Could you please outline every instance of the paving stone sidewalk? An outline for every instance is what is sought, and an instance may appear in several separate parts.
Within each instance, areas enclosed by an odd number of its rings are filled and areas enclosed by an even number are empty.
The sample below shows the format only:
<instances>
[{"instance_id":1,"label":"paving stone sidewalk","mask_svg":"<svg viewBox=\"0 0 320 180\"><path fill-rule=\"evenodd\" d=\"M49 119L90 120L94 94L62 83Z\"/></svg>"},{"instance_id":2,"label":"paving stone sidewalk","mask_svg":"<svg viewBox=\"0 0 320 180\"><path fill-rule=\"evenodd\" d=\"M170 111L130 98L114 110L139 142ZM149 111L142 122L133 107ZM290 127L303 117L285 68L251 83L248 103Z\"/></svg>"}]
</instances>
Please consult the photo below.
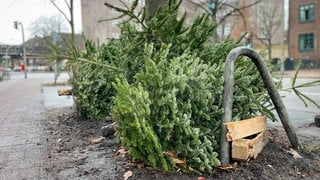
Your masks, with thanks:
<instances>
[{"instance_id":1,"label":"paving stone sidewalk","mask_svg":"<svg viewBox=\"0 0 320 180\"><path fill-rule=\"evenodd\" d=\"M18 180L41 179L48 179L45 170L41 167L45 160L41 158L42 149L43 151L45 144L45 137L43 137L43 121L45 120L46 113L51 107L54 108L58 107L55 103L50 101L57 97L55 87L42 87L42 83L52 82L52 78L50 78L44 74L30 75L32 76L28 79L19 78L7 81L0 81L0 180Z\"/></svg>"}]
</instances>

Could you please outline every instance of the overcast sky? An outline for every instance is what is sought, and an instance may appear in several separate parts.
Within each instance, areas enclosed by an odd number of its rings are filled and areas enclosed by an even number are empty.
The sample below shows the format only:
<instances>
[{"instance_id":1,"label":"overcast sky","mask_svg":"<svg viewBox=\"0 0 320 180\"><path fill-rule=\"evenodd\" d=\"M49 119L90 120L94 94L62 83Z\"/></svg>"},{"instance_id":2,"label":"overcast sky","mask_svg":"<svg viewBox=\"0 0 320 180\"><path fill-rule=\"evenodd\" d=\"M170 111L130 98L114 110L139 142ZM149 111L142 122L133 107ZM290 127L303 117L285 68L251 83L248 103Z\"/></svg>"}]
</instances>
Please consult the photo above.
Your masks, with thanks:
<instances>
[{"instance_id":1,"label":"overcast sky","mask_svg":"<svg viewBox=\"0 0 320 180\"><path fill-rule=\"evenodd\" d=\"M58 15L59 11L51 4L49 0L0 0L0 20L1 24L0 29L0 43L5 44L18 44L22 43L22 34L21 29L18 30L14 29L13 22L18 21L22 22L25 32L26 40L30 38L30 33L28 29L31 23L40 17L43 16L49 17L54 15ZM81 15L80 0L75 0L75 23L76 33L81 32ZM65 9L66 7L63 0L57 0L61 3L60 7L64 8L65 12L69 12Z\"/></svg>"}]
</instances>

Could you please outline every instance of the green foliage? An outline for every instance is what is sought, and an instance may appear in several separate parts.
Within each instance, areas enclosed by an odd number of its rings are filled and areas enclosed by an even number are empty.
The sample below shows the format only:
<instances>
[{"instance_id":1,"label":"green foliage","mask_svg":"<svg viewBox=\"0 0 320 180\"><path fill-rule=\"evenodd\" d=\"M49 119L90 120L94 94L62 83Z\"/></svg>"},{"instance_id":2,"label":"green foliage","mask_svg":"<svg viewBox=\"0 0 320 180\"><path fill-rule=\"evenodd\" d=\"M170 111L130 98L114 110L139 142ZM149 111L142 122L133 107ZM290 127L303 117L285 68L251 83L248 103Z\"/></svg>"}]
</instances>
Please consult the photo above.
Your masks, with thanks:
<instances>
[{"instance_id":1,"label":"green foliage","mask_svg":"<svg viewBox=\"0 0 320 180\"><path fill-rule=\"evenodd\" d=\"M85 52L78 52L73 54L75 61L70 62L74 73L73 86L76 105L79 113L92 119L100 119L110 113L119 126L117 135L123 145L127 147L133 159L141 160L146 164L167 170L173 170L176 166L187 172L211 173L213 167L219 166L218 154L220 134L220 120L223 114L222 103L224 61L227 55L237 44L230 40L214 45L207 44L208 40L216 27L210 21L209 16L205 15L196 18L191 26L184 26L185 15L178 19L178 3L174 0L170 0L167 7L155 14L153 18L147 21L135 15L133 7L127 9L115 8L129 17L132 21L123 24L121 38L98 47L87 40ZM236 82L234 93L234 107L233 116L237 119L243 119L259 113L271 116L269 105L269 100L265 95L264 86L253 63L243 59L237 62L235 74ZM175 164L173 157L167 156L165 152L175 152L179 159L186 159L185 164Z\"/></svg>"},{"instance_id":2,"label":"green foliage","mask_svg":"<svg viewBox=\"0 0 320 180\"><path fill-rule=\"evenodd\" d=\"M203 172L210 172L212 168L218 166L219 162L216 151L217 145L216 137L220 137L218 128L223 111L217 100L212 97L219 92L215 91L221 86L220 82L222 82L221 78L216 78L216 66L211 66L201 63L201 60L187 51L179 56L169 60L169 52L171 46L163 45L158 53L152 45L147 45L145 52L145 70L139 72L136 77L136 81L144 87L148 91L151 102L150 107L152 119L149 120L152 124L162 146L165 151L175 151L181 157L187 159L187 167L181 167L187 170L195 170Z\"/></svg>"},{"instance_id":3,"label":"green foliage","mask_svg":"<svg viewBox=\"0 0 320 180\"><path fill-rule=\"evenodd\" d=\"M121 81L119 80L114 84L117 90L117 94L114 105L113 114L113 118L118 119L119 125L121 129L118 133L118 135L121 139L121 144L127 147L130 147L129 152L132 155L133 159L143 160L145 163L154 167L161 167L166 170L170 170L169 169L168 163L164 156L158 137L154 131L150 119L150 111L149 106L151 102L148 96L148 92L143 89L139 84L138 87L130 86L126 80Z\"/></svg>"},{"instance_id":4,"label":"green foliage","mask_svg":"<svg viewBox=\"0 0 320 180\"><path fill-rule=\"evenodd\" d=\"M111 46L103 46L99 48L95 47L94 43L87 41L85 45L86 49L85 51L81 53L80 57L78 58L89 59L91 63L83 63L83 61L77 61L70 63L73 71L73 76L72 82L74 98L76 107L79 114L91 119L101 119L107 115L110 111L111 106L113 103L113 98L115 94L115 91L111 83L114 82L116 77L118 77L119 73L117 73L113 70L99 64L110 64L111 61L105 57L113 58L107 54L107 53L114 48Z\"/></svg>"}]
</instances>

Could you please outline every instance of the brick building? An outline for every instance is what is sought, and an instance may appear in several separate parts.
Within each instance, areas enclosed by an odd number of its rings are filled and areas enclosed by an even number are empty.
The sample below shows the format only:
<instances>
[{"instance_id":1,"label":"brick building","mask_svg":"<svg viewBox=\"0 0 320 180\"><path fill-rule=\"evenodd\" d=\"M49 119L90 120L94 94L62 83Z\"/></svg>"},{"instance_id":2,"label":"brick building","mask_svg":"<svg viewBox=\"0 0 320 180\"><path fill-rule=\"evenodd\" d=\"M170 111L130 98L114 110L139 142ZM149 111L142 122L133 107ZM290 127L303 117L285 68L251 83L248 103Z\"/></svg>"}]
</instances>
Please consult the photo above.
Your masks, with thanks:
<instances>
[{"instance_id":1,"label":"brick building","mask_svg":"<svg viewBox=\"0 0 320 180\"><path fill-rule=\"evenodd\" d=\"M284 10L283 4L277 0L264 0L248 8L241 10L241 14L237 12L235 16L230 16L230 18L227 22L232 24L231 38L241 37L244 32L249 32L252 34L253 42L254 44L259 46L262 44L267 44L267 42L270 38L271 44L280 44L282 39L282 31L283 33L282 25L284 19L283 8ZM245 1L236 1L236 7L245 7L255 3L255 0L249 0Z\"/></svg>"},{"instance_id":2,"label":"brick building","mask_svg":"<svg viewBox=\"0 0 320 180\"><path fill-rule=\"evenodd\" d=\"M289 46L288 51L289 49L289 56L295 59L301 59L305 60L310 61L320 60L320 47L319 49L320 41L320 0L290 0L289 3Z\"/></svg>"}]
</instances>

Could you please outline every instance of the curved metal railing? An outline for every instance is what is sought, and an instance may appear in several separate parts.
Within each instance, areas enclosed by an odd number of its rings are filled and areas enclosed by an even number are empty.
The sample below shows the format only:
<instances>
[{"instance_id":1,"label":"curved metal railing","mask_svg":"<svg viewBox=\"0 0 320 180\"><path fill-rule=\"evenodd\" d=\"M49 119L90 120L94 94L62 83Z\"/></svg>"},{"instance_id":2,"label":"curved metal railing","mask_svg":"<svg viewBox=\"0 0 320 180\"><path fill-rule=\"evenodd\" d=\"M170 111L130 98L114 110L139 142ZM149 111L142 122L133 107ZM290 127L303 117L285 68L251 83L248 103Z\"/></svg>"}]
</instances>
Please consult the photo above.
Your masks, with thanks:
<instances>
[{"instance_id":1,"label":"curved metal railing","mask_svg":"<svg viewBox=\"0 0 320 180\"><path fill-rule=\"evenodd\" d=\"M299 148L299 142L296 134L291 123L286 109L277 90L272 78L266 66L264 61L260 55L252 49L244 47L239 47L232 50L227 57L225 66L224 77L224 83L223 102L224 114L222 118L221 129L220 159L222 166L229 164L230 160L230 144L226 138L227 130L224 123L231 121L232 117L233 88L234 84L234 66L236 59L240 56L245 56L251 59L256 66L262 78L267 89L269 95L273 103L288 137L293 148Z\"/></svg>"}]
</instances>

